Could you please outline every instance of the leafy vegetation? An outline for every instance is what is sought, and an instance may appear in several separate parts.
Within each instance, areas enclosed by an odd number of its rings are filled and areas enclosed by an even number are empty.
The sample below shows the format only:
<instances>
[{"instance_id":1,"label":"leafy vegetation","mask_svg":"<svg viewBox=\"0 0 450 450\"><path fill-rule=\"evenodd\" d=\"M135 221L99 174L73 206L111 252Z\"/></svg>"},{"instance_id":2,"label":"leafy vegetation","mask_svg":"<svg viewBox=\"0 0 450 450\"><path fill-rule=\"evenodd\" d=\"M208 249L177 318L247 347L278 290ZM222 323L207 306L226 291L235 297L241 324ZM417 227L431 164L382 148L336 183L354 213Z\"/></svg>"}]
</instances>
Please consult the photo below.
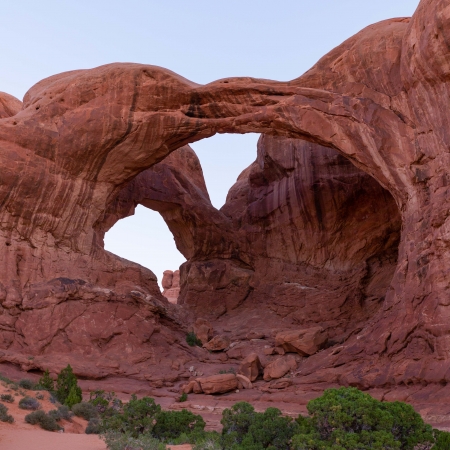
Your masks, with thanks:
<instances>
[{"instance_id":1,"label":"leafy vegetation","mask_svg":"<svg viewBox=\"0 0 450 450\"><path fill-rule=\"evenodd\" d=\"M14 422L14 418L9 414L8 413L8 409L5 405L1 404L0 405L0 420L1 422L12 423Z\"/></svg>"},{"instance_id":2,"label":"leafy vegetation","mask_svg":"<svg viewBox=\"0 0 450 450\"><path fill-rule=\"evenodd\" d=\"M69 421L71 421L74 414L73 413L66 405L60 405L56 410L52 410L47 413L57 421L61 420L62 419Z\"/></svg>"},{"instance_id":3,"label":"leafy vegetation","mask_svg":"<svg viewBox=\"0 0 450 450\"><path fill-rule=\"evenodd\" d=\"M434 438L431 426L425 424L420 416L411 406L401 402L381 402L355 388L327 389L322 396L309 402L307 406L310 418L299 418L298 422L303 432L297 434L293 439L293 448L297 450L310 450L331 448L352 450L391 449L412 450L418 446L424 446L429 449L434 442Z\"/></svg>"},{"instance_id":4,"label":"leafy vegetation","mask_svg":"<svg viewBox=\"0 0 450 450\"><path fill-rule=\"evenodd\" d=\"M186 336L186 341L189 346L202 346L202 343L200 339L198 339L198 338L194 332L189 332Z\"/></svg>"},{"instance_id":5,"label":"leafy vegetation","mask_svg":"<svg viewBox=\"0 0 450 450\"><path fill-rule=\"evenodd\" d=\"M128 403L124 404L122 411L107 417L103 422L103 428L106 430L110 430L125 434L135 438L142 434L151 434L153 427L156 422L156 416L161 412L161 407L155 403L153 399L148 397L144 397L139 400L134 394Z\"/></svg>"},{"instance_id":6,"label":"leafy vegetation","mask_svg":"<svg viewBox=\"0 0 450 450\"><path fill-rule=\"evenodd\" d=\"M18 383L19 387L23 388L24 389L30 390L34 389L35 384L34 383L32 380L28 379L20 379Z\"/></svg>"},{"instance_id":7,"label":"leafy vegetation","mask_svg":"<svg viewBox=\"0 0 450 450\"><path fill-rule=\"evenodd\" d=\"M11 379L7 378L7 377L0 374L0 381L1 381L7 384L15 384Z\"/></svg>"},{"instance_id":8,"label":"leafy vegetation","mask_svg":"<svg viewBox=\"0 0 450 450\"><path fill-rule=\"evenodd\" d=\"M26 410L33 410L33 411L37 410L41 408L41 404L40 403L37 399L27 396L26 396L19 401L19 408Z\"/></svg>"},{"instance_id":9,"label":"leafy vegetation","mask_svg":"<svg viewBox=\"0 0 450 450\"><path fill-rule=\"evenodd\" d=\"M227 369L223 370L219 370L219 374L236 374L236 370L232 367L230 369L226 370Z\"/></svg>"},{"instance_id":10,"label":"leafy vegetation","mask_svg":"<svg viewBox=\"0 0 450 450\"><path fill-rule=\"evenodd\" d=\"M82 393L80 388L77 383L77 379L69 363L69 365L61 371L58 375L56 383L56 397L61 404L65 404L70 408L74 405L82 401Z\"/></svg>"},{"instance_id":11,"label":"leafy vegetation","mask_svg":"<svg viewBox=\"0 0 450 450\"><path fill-rule=\"evenodd\" d=\"M98 418L99 414L95 405L89 402L81 402L77 404L75 404L72 408L72 412L77 416L81 417L86 420L89 421L89 420L94 418Z\"/></svg>"},{"instance_id":12,"label":"leafy vegetation","mask_svg":"<svg viewBox=\"0 0 450 450\"><path fill-rule=\"evenodd\" d=\"M101 431L101 420L98 418L91 418L89 421L85 431L86 434L99 434Z\"/></svg>"},{"instance_id":13,"label":"leafy vegetation","mask_svg":"<svg viewBox=\"0 0 450 450\"><path fill-rule=\"evenodd\" d=\"M115 392L107 392L103 390L95 390L90 393L90 398L89 403L95 406L99 414L104 415L111 415L122 410L123 405L121 400L117 398Z\"/></svg>"},{"instance_id":14,"label":"leafy vegetation","mask_svg":"<svg viewBox=\"0 0 450 450\"><path fill-rule=\"evenodd\" d=\"M192 433L196 434L203 431L206 424L201 416L193 414L193 413L187 410L183 410L179 411L161 411L157 416L156 421L151 434L156 438L162 441L170 441L177 438L182 434L188 435Z\"/></svg>"},{"instance_id":15,"label":"leafy vegetation","mask_svg":"<svg viewBox=\"0 0 450 450\"><path fill-rule=\"evenodd\" d=\"M282 416L280 410L276 408L269 408L263 413L257 413L251 405L245 402L236 403L231 409L226 409L223 413L223 418L221 422L223 426L222 437L221 442L224 449L253 449L257 450L271 448L289 450L292 437L298 430L298 424L290 418Z\"/></svg>"},{"instance_id":16,"label":"leafy vegetation","mask_svg":"<svg viewBox=\"0 0 450 450\"><path fill-rule=\"evenodd\" d=\"M50 392L54 391L55 388L53 379L50 376L48 368L47 370L45 370L42 376L39 380L36 386L40 388L38 389L46 390Z\"/></svg>"},{"instance_id":17,"label":"leafy vegetation","mask_svg":"<svg viewBox=\"0 0 450 450\"><path fill-rule=\"evenodd\" d=\"M134 437L129 434L125 434L109 430L101 436L105 442L109 450L139 449L140 450L165 450L165 445L150 435L141 435L137 437Z\"/></svg>"},{"instance_id":18,"label":"leafy vegetation","mask_svg":"<svg viewBox=\"0 0 450 450\"><path fill-rule=\"evenodd\" d=\"M10 394L1 394L0 397L0 401L8 403L13 403L14 401L14 397Z\"/></svg>"},{"instance_id":19,"label":"leafy vegetation","mask_svg":"<svg viewBox=\"0 0 450 450\"><path fill-rule=\"evenodd\" d=\"M182 396L180 396L178 401L181 402L186 402L188 399L188 394L186 394L185 392L180 395Z\"/></svg>"},{"instance_id":20,"label":"leafy vegetation","mask_svg":"<svg viewBox=\"0 0 450 450\"><path fill-rule=\"evenodd\" d=\"M34 425L38 424L42 429L49 431L56 431L60 429L55 418L41 410L37 410L25 416L25 421L30 424Z\"/></svg>"}]
</instances>

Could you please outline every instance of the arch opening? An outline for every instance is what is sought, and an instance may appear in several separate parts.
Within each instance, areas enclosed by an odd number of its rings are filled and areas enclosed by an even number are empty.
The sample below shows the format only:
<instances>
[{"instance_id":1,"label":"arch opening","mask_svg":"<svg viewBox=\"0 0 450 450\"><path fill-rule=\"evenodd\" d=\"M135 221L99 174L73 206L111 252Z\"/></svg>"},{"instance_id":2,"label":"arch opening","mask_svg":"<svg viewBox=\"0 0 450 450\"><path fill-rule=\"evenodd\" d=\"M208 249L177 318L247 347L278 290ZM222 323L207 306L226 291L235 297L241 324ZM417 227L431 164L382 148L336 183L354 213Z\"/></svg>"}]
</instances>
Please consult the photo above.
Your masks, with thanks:
<instances>
[{"instance_id":1,"label":"arch opening","mask_svg":"<svg viewBox=\"0 0 450 450\"><path fill-rule=\"evenodd\" d=\"M104 241L105 250L109 251L119 256L139 264L149 269L156 275L160 289L163 290L162 280L164 271L169 270L175 271L187 260L179 251L176 247L173 236L166 223L159 213L141 205L137 205L134 214L128 217L121 219L105 234Z\"/></svg>"}]
</instances>

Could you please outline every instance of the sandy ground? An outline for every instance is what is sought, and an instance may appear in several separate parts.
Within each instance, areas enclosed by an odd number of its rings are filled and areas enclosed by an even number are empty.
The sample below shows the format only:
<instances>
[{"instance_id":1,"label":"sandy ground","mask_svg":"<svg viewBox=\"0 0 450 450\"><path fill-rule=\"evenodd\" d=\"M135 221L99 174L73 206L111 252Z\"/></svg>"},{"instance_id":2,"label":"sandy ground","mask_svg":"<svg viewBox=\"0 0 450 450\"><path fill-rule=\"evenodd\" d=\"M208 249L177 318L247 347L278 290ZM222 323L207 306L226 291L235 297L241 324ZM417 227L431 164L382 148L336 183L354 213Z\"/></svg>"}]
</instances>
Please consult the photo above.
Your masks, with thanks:
<instances>
[{"instance_id":1,"label":"sandy ground","mask_svg":"<svg viewBox=\"0 0 450 450\"><path fill-rule=\"evenodd\" d=\"M7 427L2 424L0 427L0 449L3 450L106 450L105 444L95 435L63 433L52 433L38 428L30 430Z\"/></svg>"},{"instance_id":2,"label":"sandy ground","mask_svg":"<svg viewBox=\"0 0 450 450\"><path fill-rule=\"evenodd\" d=\"M25 417L30 411L23 410L18 407L19 400L25 395L35 398L38 392L19 388L18 391L13 390L3 382L0 382L0 394L10 394L15 398L13 403L0 402L8 407L8 413L12 415L15 420L13 424L0 422L0 450L107 450L105 443L96 435L86 435L84 431L88 422L78 417L73 417L72 422L62 421L59 424L64 427L64 432L51 432L43 430L38 426L25 423ZM49 394L42 390L40 394L44 395L44 399L39 399L43 410L47 412L56 408L49 400ZM191 445L180 445L176 446L168 446L168 449L175 450L191 450Z\"/></svg>"},{"instance_id":3,"label":"sandy ground","mask_svg":"<svg viewBox=\"0 0 450 450\"><path fill-rule=\"evenodd\" d=\"M0 394L10 394L15 398L14 403L8 403L2 402L8 409L8 413L14 417L15 422L11 424L0 422L0 450L106 450L106 445L99 439L97 435L86 435L84 432L87 422L80 418L74 417L72 422L62 421L60 424L64 427L65 433L53 432L49 432L41 429L36 425L27 424L24 419L30 411L23 410L18 407L18 403L24 394L35 398L38 392L21 389L14 391L2 382L0 384ZM49 400L49 394L43 391L44 399L39 400L45 412L56 408Z\"/></svg>"}]
</instances>

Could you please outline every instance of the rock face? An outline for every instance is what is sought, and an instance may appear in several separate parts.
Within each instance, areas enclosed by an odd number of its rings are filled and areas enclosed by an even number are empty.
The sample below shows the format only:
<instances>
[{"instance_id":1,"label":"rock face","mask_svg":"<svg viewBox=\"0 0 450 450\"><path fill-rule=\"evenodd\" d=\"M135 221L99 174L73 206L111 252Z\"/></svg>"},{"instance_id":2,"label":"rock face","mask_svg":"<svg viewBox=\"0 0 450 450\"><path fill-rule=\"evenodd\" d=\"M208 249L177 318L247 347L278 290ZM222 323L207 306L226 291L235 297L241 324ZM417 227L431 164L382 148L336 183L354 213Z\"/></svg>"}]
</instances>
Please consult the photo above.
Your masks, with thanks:
<instances>
[{"instance_id":1,"label":"rock face","mask_svg":"<svg viewBox=\"0 0 450 450\"><path fill-rule=\"evenodd\" d=\"M208 377L200 378L196 380L201 387L203 393L208 394L216 394L225 393L237 389L238 385L238 381L236 375L232 374L220 374L218 375L213 375Z\"/></svg>"},{"instance_id":2,"label":"rock face","mask_svg":"<svg viewBox=\"0 0 450 450\"><path fill-rule=\"evenodd\" d=\"M180 275L179 270L173 271L168 270L163 272L163 276L162 285L164 289L162 295L167 298L168 301L173 304L177 304L178 299L180 290Z\"/></svg>"},{"instance_id":3,"label":"rock face","mask_svg":"<svg viewBox=\"0 0 450 450\"><path fill-rule=\"evenodd\" d=\"M262 368L260 360L256 353L252 353L245 357L240 366L239 370L239 374L244 376L252 382L256 380Z\"/></svg>"},{"instance_id":4,"label":"rock face","mask_svg":"<svg viewBox=\"0 0 450 450\"><path fill-rule=\"evenodd\" d=\"M290 355L288 356L283 356L276 359L267 365L264 369L264 375L263 377L265 381L270 381L274 379L278 379L283 377L289 372L295 369L297 365L295 359Z\"/></svg>"},{"instance_id":5,"label":"rock face","mask_svg":"<svg viewBox=\"0 0 450 450\"><path fill-rule=\"evenodd\" d=\"M36 84L26 95L23 102L0 93L0 325L1 359L35 369L70 361L78 372L96 376L135 374L134 360L144 354L167 355L164 364L183 369L184 361L198 358L200 350L182 345L184 333L197 317L210 319L215 329L237 334L267 328L277 331L322 327L328 335L328 348L302 362L302 381L317 380L368 387L416 383L447 383L450 379L449 278L449 167L450 11L446 0L422 0L413 18L393 19L369 26L327 54L309 72L287 83L249 78L229 78L201 86L159 67L131 64L116 64L55 75ZM118 219L132 214L137 203L159 211L171 229L178 247L188 261L181 267L179 305L172 305L162 296L152 272L103 250L103 235ZM198 160L187 144L221 133L261 132L256 161L241 174L220 211L211 206ZM160 367L151 357L134 376L151 379Z\"/></svg>"},{"instance_id":6,"label":"rock face","mask_svg":"<svg viewBox=\"0 0 450 450\"><path fill-rule=\"evenodd\" d=\"M323 347L327 340L327 336L322 327L307 328L309 329L283 331L277 334L275 340L275 344L281 347L287 352L295 352L302 356L309 356L314 354Z\"/></svg>"},{"instance_id":7,"label":"rock face","mask_svg":"<svg viewBox=\"0 0 450 450\"><path fill-rule=\"evenodd\" d=\"M230 341L228 337L220 335L217 335L209 341L203 345L203 347L210 351L220 351L224 350L230 345Z\"/></svg>"},{"instance_id":8,"label":"rock face","mask_svg":"<svg viewBox=\"0 0 450 450\"><path fill-rule=\"evenodd\" d=\"M205 344L212 339L213 335L213 328L211 324L206 320L201 318L198 318L195 322L193 326L193 331L196 336L202 343L203 344Z\"/></svg>"}]
</instances>

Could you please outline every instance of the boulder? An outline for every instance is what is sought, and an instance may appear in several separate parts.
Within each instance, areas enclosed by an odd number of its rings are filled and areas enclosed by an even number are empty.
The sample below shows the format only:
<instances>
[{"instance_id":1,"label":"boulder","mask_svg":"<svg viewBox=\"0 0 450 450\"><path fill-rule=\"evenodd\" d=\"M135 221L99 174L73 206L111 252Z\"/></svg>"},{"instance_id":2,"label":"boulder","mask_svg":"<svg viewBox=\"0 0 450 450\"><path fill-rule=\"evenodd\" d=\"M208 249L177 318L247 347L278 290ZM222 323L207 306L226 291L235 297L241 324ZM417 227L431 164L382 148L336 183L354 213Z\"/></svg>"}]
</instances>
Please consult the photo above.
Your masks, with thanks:
<instances>
[{"instance_id":1,"label":"boulder","mask_svg":"<svg viewBox=\"0 0 450 450\"><path fill-rule=\"evenodd\" d=\"M197 337L202 343L203 344L205 344L212 339L213 335L213 326L206 319L198 318L194 324L193 329L194 332Z\"/></svg>"},{"instance_id":2,"label":"boulder","mask_svg":"<svg viewBox=\"0 0 450 450\"><path fill-rule=\"evenodd\" d=\"M269 384L269 388L272 389L284 389L292 385L293 383L292 379L288 378L281 378L273 381Z\"/></svg>"},{"instance_id":3,"label":"boulder","mask_svg":"<svg viewBox=\"0 0 450 450\"><path fill-rule=\"evenodd\" d=\"M252 389L253 386L252 385L251 381L245 376L241 374L237 374L236 377L241 386L243 386L239 388L246 389Z\"/></svg>"},{"instance_id":4,"label":"boulder","mask_svg":"<svg viewBox=\"0 0 450 450\"><path fill-rule=\"evenodd\" d=\"M203 393L208 394L214 394L225 393L234 390L238 388L238 380L235 374L219 374L206 377L198 378L196 380L199 384L201 388Z\"/></svg>"},{"instance_id":5,"label":"boulder","mask_svg":"<svg viewBox=\"0 0 450 450\"><path fill-rule=\"evenodd\" d=\"M287 356L284 356L274 360L265 367L264 371L264 375L263 377L265 381L270 381L273 379L277 379L281 378L289 372L295 369L297 365L295 358L291 355Z\"/></svg>"},{"instance_id":6,"label":"boulder","mask_svg":"<svg viewBox=\"0 0 450 450\"><path fill-rule=\"evenodd\" d=\"M278 332L275 339L276 346L283 348L287 352L295 352L303 356L308 356L312 355L322 348L327 340L327 335L322 327L314 327L298 330L293 330Z\"/></svg>"},{"instance_id":7,"label":"boulder","mask_svg":"<svg viewBox=\"0 0 450 450\"><path fill-rule=\"evenodd\" d=\"M228 337L222 335L218 335L211 339L210 341L203 345L203 347L210 351L221 351L226 349L230 345L230 341Z\"/></svg>"},{"instance_id":8,"label":"boulder","mask_svg":"<svg viewBox=\"0 0 450 450\"><path fill-rule=\"evenodd\" d=\"M281 347L265 347L263 351L265 355L269 356L270 355L283 355L285 354L285 350Z\"/></svg>"},{"instance_id":9,"label":"boulder","mask_svg":"<svg viewBox=\"0 0 450 450\"><path fill-rule=\"evenodd\" d=\"M243 360L239 368L238 373L243 375L251 381L255 381L259 374L262 368L261 363L259 357L256 353L251 353Z\"/></svg>"},{"instance_id":10,"label":"boulder","mask_svg":"<svg viewBox=\"0 0 450 450\"><path fill-rule=\"evenodd\" d=\"M202 391L200 386L197 381L193 380L190 381L190 382L183 386L182 385L181 391L182 393L189 394L193 392L196 393L201 393Z\"/></svg>"}]
</instances>

